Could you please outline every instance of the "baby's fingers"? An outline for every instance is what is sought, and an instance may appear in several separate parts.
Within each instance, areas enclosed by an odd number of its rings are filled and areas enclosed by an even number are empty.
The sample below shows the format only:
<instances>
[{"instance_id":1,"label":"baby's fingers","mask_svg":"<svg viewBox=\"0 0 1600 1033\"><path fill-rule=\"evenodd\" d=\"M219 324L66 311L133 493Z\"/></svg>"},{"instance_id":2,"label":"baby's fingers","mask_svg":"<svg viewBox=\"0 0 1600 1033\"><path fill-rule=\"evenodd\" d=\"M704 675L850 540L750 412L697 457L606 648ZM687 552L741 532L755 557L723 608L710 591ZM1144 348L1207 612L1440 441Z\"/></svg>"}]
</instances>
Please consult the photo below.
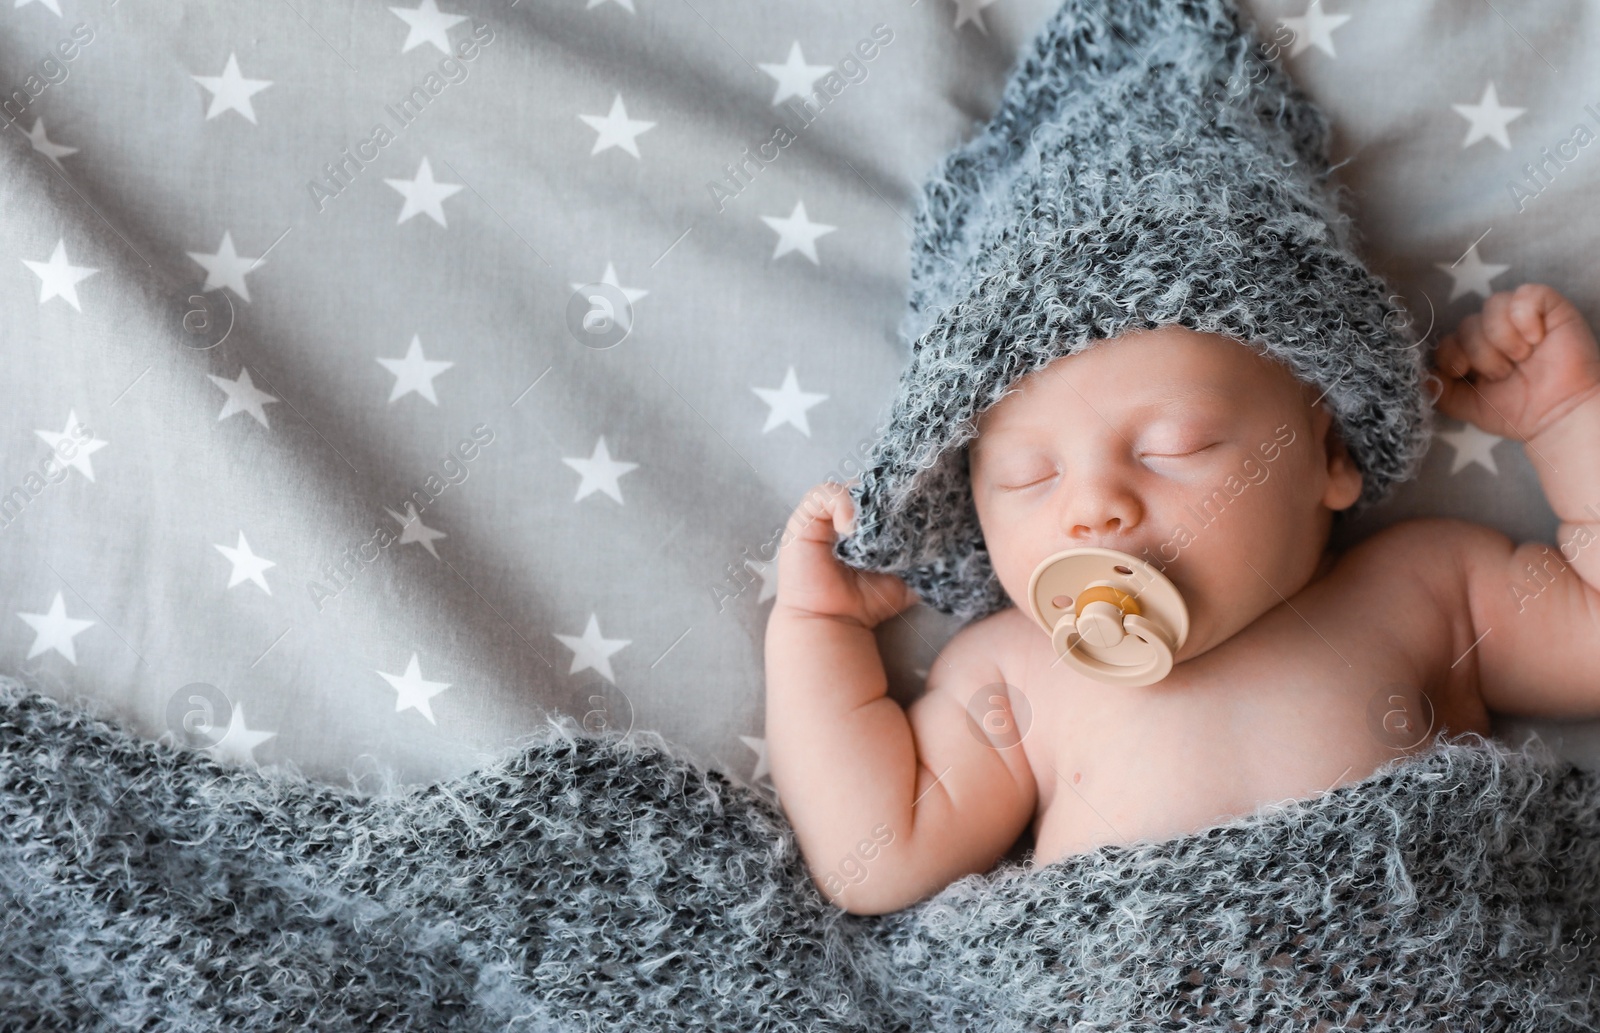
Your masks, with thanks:
<instances>
[{"instance_id":1,"label":"baby's fingers","mask_svg":"<svg viewBox=\"0 0 1600 1033\"><path fill-rule=\"evenodd\" d=\"M1440 361L1440 367L1456 377L1465 377L1476 370L1484 380L1498 381L1511 373L1519 356L1524 358L1530 347L1511 322L1509 315L1509 296L1495 293L1484 305L1482 311L1463 319L1456 329L1441 341L1440 350L1446 361Z\"/></svg>"},{"instance_id":2,"label":"baby's fingers","mask_svg":"<svg viewBox=\"0 0 1600 1033\"><path fill-rule=\"evenodd\" d=\"M1548 331L1546 316L1565 303L1565 299L1555 290L1547 285L1536 283L1525 283L1512 292L1509 308L1510 317L1518 332L1533 347L1543 341Z\"/></svg>"},{"instance_id":3,"label":"baby's fingers","mask_svg":"<svg viewBox=\"0 0 1600 1033\"><path fill-rule=\"evenodd\" d=\"M835 482L825 482L808 491L789 519L786 534L792 540L817 541L831 543L835 534L848 534L853 521L854 507L847 488Z\"/></svg>"}]
</instances>

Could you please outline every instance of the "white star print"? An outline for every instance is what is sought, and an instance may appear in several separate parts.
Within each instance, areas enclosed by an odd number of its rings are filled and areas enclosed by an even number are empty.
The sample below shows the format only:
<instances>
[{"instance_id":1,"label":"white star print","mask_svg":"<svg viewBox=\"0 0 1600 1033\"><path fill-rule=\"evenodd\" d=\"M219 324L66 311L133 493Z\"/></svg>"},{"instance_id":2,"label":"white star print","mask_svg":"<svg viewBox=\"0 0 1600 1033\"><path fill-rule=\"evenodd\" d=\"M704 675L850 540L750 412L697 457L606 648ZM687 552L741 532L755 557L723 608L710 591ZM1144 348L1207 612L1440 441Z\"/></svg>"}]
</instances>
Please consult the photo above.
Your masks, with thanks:
<instances>
[{"instance_id":1,"label":"white star print","mask_svg":"<svg viewBox=\"0 0 1600 1033\"><path fill-rule=\"evenodd\" d=\"M597 282L615 287L622 293L630 305L646 296L650 293L649 290L625 287L620 284L613 262L608 261L602 276ZM581 289L586 283L571 283L573 290Z\"/></svg>"},{"instance_id":2,"label":"white star print","mask_svg":"<svg viewBox=\"0 0 1600 1033\"><path fill-rule=\"evenodd\" d=\"M1524 108L1504 106L1499 103L1495 86L1492 80L1487 83L1478 105L1452 104L1454 110L1469 121L1470 125L1462 146L1463 150L1481 139L1492 139L1503 148L1509 150L1510 144L1506 126L1525 112Z\"/></svg>"},{"instance_id":3,"label":"white star print","mask_svg":"<svg viewBox=\"0 0 1600 1033\"><path fill-rule=\"evenodd\" d=\"M631 13L636 13L632 0L610 0ZM592 9L608 1L606 0L587 0L586 9Z\"/></svg>"},{"instance_id":4,"label":"white star print","mask_svg":"<svg viewBox=\"0 0 1600 1033\"><path fill-rule=\"evenodd\" d=\"M998 0L953 0L957 8L953 28L958 30L967 22L973 22L983 34L987 35L987 29L981 14L982 10Z\"/></svg>"},{"instance_id":5,"label":"white star print","mask_svg":"<svg viewBox=\"0 0 1600 1033\"><path fill-rule=\"evenodd\" d=\"M1320 6L1320 0L1312 0L1303 16L1282 18L1278 21L1289 28L1295 36L1288 57L1295 57L1311 46L1316 46L1331 57L1337 57L1331 33L1350 19L1348 14L1325 14Z\"/></svg>"},{"instance_id":6,"label":"white star print","mask_svg":"<svg viewBox=\"0 0 1600 1033\"><path fill-rule=\"evenodd\" d=\"M58 5L58 0L37 0L40 4L54 13L58 18L62 17L62 13ZM18 9L35 0L16 0L14 7Z\"/></svg>"},{"instance_id":7,"label":"white star print","mask_svg":"<svg viewBox=\"0 0 1600 1033\"><path fill-rule=\"evenodd\" d=\"M767 752L767 742L765 738L740 735L739 737L744 744L757 753L757 763L750 781L754 782L769 774L770 770Z\"/></svg>"},{"instance_id":8,"label":"white star print","mask_svg":"<svg viewBox=\"0 0 1600 1033\"><path fill-rule=\"evenodd\" d=\"M1477 463L1489 470L1491 474L1499 475L1492 450L1494 446L1507 439L1487 433L1471 423L1464 423L1460 429L1451 431L1440 431L1436 434L1454 449L1454 456L1450 472L1452 476L1471 463Z\"/></svg>"},{"instance_id":9,"label":"white star print","mask_svg":"<svg viewBox=\"0 0 1600 1033\"><path fill-rule=\"evenodd\" d=\"M408 24L408 34L401 50L403 54L424 43L432 44L443 54L451 56L448 32L455 25L467 20L466 16L447 14L440 12L436 0L421 0L418 7L411 9L392 6L388 9Z\"/></svg>"},{"instance_id":10,"label":"white star print","mask_svg":"<svg viewBox=\"0 0 1600 1033\"><path fill-rule=\"evenodd\" d=\"M579 114L579 118L598 133L590 156L612 147L621 148L636 158L641 158L636 141L637 136L656 126L655 122L629 119L620 94L616 94L610 112L604 116Z\"/></svg>"},{"instance_id":11,"label":"white star print","mask_svg":"<svg viewBox=\"0 0 1600 1033\"><path fill-rule=\"evenodd\" d=\"M36 636L26 658L30 659L52 648L76 666L73 637L97 622L88 620L74 619L66 615L62 593L58 590L47 614L17 613L17 615L34 629Z\"/></svg>"},{"instance_id":12,"label":"white star print","mask_svg":"<svg viewBox=\"0 0 1600 1033\"><path fill-rule=\"evenodd\" d=\"M445 533L435 530L423 524L418 514L414 503L407 503L407 515L403 517L391 509L385 508L388 515L402 526L402 531L397 544L417 543L422 545L436 560L440 558L432 543L436 539L448 537Z\"/></svg>"},{"instance_id":13,"label":"white star print","mask_svg":"<svg viewBox=\"0 0 1600 1033\"><path fill-rule=\"evenodd\" d=\"M376 670L397 692L395 712L398 713L408 708L414 708L432 723L437 724L431 709L430 699L450 687L450 683L435 682L424 680L421 676L417 653L413 652L404 674L399 676Z\"/></svg>"},{"instance_id":14,"label":"white star print","mask_svg":"<svg viewBox=\"0 0 1600 1033\"><path fill-rule=\"evenodd\" d=\"M225 230L217 252L210 254L198 252L185 253L204 268L208 274L203 288L208 291L225 286L246 302L250 301L245 275L265 259L238 256L230 231Z\"/></svg>"},{"instance_id":15,"label":"white star print","mask_svg":"<svg viewBox=\"0 0 1600 1033\"><path fill-rule=\"evenodd\" d=\"M776 595L778 583L778 565L776 560L764 561L753 559L746 559L745 566L761 578L762 584L757 600L757 606Z\"/></svg>"},{"instance_id":16,"label":"white star print","mask_svg":"<svg viewBox=\"0 0 1600 1033\"><path fill-rule=\"evenodd\" d=\"M400 193L405 200L397 221L397 225L420 213L427 215L442 227L448 227L441 202L463 189L462 185L445 183L435 181L428 158L424 157L420 163L416 177L410 180L386 177L385 182Z\"/></svg>"},{"instance_id":17,"label":"white star print","mask_svg":"<svg viewBox=\"0 0 1600 1033\"><path fill-rule=\"evenodd\" d=\"M638 467L638 463L617 461L611 458L604 437L600 435L589 458L573 457L563 457L561 461L581 474L581 481L574 501L579 501L598 490L611 497L620 504L623 500L618 482L620 477Z\"/></svg>"},{"instance_id":18,"label":"white star print","mask_svg":"<svg viewBox=\"0 0 1600 1033\"><path fill-rule=\"evenodd\" d=\"M762 63L758 66L767 74L778 80L772 103L775 107L788 97L792 96L807 99L814 94L814 82L826 73L833 70L832 66L812 66L805 63L799 42L794 40L785 63Z\"/></svg>"},{"instance_id":19,"label":"white star print","mask_svg":"<svg viewBox=\"0 0 1600 1033\"><path fill-rule=\"evenodd\" d=\"M243 78L234 53L231 52L221 76L190 76L213 95L206 116L207 121L229 110L236 111L253 124L257 123L251 100L251 96L273 85L272 81Z\"/></svg>"},{"instance_id":20,"label":"white star print","mask_svg":"<svg viewBox=\"0 0 1600 1033\"><path fill-rule=\"evenodd\" d=\"M276 566L275 562L256 556L252 551L241 529L238 535L238 545L232 548L214 543L214 547L228 559L232 566L228 583L226 587L230 589L247 580L252 581L270 596L271 591L264 577L264 570Z\"/></svg>"},{"instance_id":21,"label":"white star print","mask_svg":"<svg viewBox=\"0 0 1600 1033\"><path fill-rule=\"evenodd\" d=\"M1453 301L1464 294L1478 293L1486 300L1493 294L1492 280L1509 269L1510 265L1487 264L1483 262L1474 243L1456 264L1435 263L1436 267L1445 271L1452 279L1452 291L1448 300Z\"/></svg>"},{"instance_id":22,"label":"white star print","mask_svg":"<svg viewBox=\"0 0 1600 1033\"><path fill-rule=\"evenodd\" d=\"M602 637L596 615L591 612L583 636L555 634L556 638L574 652L572 664L568 674L575 674L585 669L594 669L609 682L616 684L609 657L630 643L632 640L606 639Z\"/></svg>"},{"instance_id":23,"label":"white star print","mask_svg":"<svg viewBox=\"0 0 1600 1033\"><path fill-rule=\"evenodd\" d=\"M42 118L35 118L34 126L27 135L32 147L58 167L63 167L58 159L78 152L78 148L59 145L52 142L47 137Z\"/></svg>"},{"instance_id":24,"label":"white star print","mask_svg":"<svg viewBox=\"0 0 1600 1033\"><path fill-rule=\"evenodd\" d=\"M809 438L810 434L806 411L830 396L802 391L798 384L794 367L789 366L781 387L776 389L753 387L753 391L770 407L762 432L766 433L784 423L792 424Z\"/></svg>"},{"instance_id":25,"label":"white star print","mask_svg":"<svg viewBox=\"0 0 1600 1033\"><path fill-rule=\"evenodd\" d=\"M835 231L835 226L813 222L808 217L803 201L798 200L789 217L761 216L762 220L779 235L772 257L774 260L790 252L800 252L814 264L820 265L814 242L822 236Z\"/></svg>"},{"instance_id":26,"label":"white star print","mask_svg":"<svg viewBox=\"0 0 1600 1033\"><path fill-rule=\"evenodd\" d=\"M226 400L218 418L219 422L233 415L243 412L248 413L264 427L270 428L263 408L265 404L275 403L280 400L254 387L248 367L242 366L239 376L233 380L208 374L208 378L227 395Z\"/></svg>"},{"instance_id":27,"label":"white star print","mask_svg":"<svg viewBox=\"0 0 1600 1033\"><path fill-rule=\"evenodd\" d=\"M220 763L247 767L257 764L252 751L258 744L275 737L278 733L249 729L245 720L242 701L232 705L227 729L223 730L221 738L203 751ZM216 730L213 726L201 726L205 730L215 734Z\"/></svg>"},{"instance_id":28,"label":"white star print","mask_svg":"<svg viewBox=\"0 0 1600 1033\"><path fill-rule=\"evenodd\" d=\"M58 460L76 469L92 483L95 479L89 456L107 445L106 441L91 437L86 441L81 441L85 431L80 425L74 409L69 409L69 414L64 431L60 433L36 429L35 434L46 442L56 454ZM76 445L71 459L64 458L61 443L70 439Z\"/></svg>"},{"instance_id":29,"label":"white star print","mask_svg":"<svg viewBox=\"0 0 1600 1033\"><path fill-rule=\"evenodd\" d=\"M58 238L58 242L50 258L46 261L22 260L24 265L41 278L40 305L54 297L61 297L78 311L82 312L75 285L100 270L96 268L74 266L69 263L64 244L64 238Z\"/></svg>"},{"instance_id":30,"label":"white star print","mask_svg":"<svg viewBox=\"0 0 1600 1033\"><path fill-rule=\"evenodd\" d=\"M433 378L454 365L452 361L434 361L425 359L418 335L414 335L404 359L378 357L377 361L397 378L388 400L391 404L409 392L415 392L437 406L438 402L434 389Z\"/></svg>"}]
</instances>

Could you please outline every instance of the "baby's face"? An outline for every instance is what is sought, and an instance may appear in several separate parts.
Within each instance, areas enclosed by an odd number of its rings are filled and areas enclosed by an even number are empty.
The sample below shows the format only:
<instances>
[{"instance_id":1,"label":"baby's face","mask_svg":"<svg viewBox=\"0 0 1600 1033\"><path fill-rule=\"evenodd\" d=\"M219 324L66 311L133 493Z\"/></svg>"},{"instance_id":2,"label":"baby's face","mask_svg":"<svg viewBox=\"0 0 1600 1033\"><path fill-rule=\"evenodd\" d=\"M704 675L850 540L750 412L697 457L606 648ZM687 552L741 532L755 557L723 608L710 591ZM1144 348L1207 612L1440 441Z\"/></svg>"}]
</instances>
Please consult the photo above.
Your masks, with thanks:
<instances>
[{"instance_id":1,"label":"baby's face","mask_svg":"<svg viewBox=\"0 0 1600 1033\"><path fill-rule=\"evenodd\" d=\"M1188 660L1229 638L1309 582L1320 560L1334 511L1351 505L1360 495L1361 481L1314 389L1297 382L1286 368L1231 338L1170 326L1134 332L1060 359L1029 377L982 415L968 453L975 504L993 567L1013 602L1025 603L1029 577L1043 559L1066 548L1097 546L1119 550L1150 561L1178 586L1191 612L1191 633L1177 660Z\"/></svg>"}]
</instances>

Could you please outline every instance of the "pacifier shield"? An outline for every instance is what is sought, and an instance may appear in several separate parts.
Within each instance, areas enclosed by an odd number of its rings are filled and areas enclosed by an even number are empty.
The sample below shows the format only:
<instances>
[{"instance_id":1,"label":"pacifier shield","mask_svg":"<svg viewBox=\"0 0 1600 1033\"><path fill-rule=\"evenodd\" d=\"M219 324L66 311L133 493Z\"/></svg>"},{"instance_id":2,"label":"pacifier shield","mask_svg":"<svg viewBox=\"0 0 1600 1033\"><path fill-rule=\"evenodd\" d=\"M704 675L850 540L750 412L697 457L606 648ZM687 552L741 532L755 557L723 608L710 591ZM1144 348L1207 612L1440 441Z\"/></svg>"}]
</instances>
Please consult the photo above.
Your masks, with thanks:
<instances>
[{"instance_id":1,"label":"pacifier shield","mask_svg":"<svg viewBox=\"0 0 1600 1033\"><path fill-rule=\"evenodd\" d=\"M1159 681L1170 672L1174 657L1186 640L1190 622L1187 608L1177 587L1151 563L1119 551L1094 546L1061 551L1043 560L1030 579L1027 605L1033 619L1043 628L1064 660L1091 677L1110 684L1145 685Z\"/></svg>"}]
</instances>

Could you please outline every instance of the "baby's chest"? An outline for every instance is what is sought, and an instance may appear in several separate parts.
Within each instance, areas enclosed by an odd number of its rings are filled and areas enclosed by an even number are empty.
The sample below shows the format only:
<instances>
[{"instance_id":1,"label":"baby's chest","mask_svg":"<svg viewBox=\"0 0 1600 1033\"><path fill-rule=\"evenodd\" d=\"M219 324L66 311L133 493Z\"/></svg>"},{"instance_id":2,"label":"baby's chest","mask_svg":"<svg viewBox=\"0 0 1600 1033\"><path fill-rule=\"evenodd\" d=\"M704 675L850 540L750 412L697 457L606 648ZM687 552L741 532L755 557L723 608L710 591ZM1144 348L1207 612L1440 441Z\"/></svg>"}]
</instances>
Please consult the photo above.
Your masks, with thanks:
<instances>
[{"instance_id":1,"label":"baby's chest","mask_svg":"<svg viewBox=\"0 0 1600 1033\"><path fill-rule=\"evenodd\" d=\"M1284 623L1217 647L1204 664L1182 664L1160 685L1134 688L1097 683L1052 660L1043 634L1027 648L1044 650L1027 664L1012 693L1024 701L1012 706L1025 730L1023 744L1040 793L1033 829L1036 866L1107 843L1165 839L1248 814L1266 802L1310 797L1343 782L1364 778L1384 762L1424 748L1444 728L1489 732L1486 712L1463 706L1439 688L1396 673L1416 668L1376 640L1342 658L1312 631L1303 634Z\"/></svg>"}]
</instances>

